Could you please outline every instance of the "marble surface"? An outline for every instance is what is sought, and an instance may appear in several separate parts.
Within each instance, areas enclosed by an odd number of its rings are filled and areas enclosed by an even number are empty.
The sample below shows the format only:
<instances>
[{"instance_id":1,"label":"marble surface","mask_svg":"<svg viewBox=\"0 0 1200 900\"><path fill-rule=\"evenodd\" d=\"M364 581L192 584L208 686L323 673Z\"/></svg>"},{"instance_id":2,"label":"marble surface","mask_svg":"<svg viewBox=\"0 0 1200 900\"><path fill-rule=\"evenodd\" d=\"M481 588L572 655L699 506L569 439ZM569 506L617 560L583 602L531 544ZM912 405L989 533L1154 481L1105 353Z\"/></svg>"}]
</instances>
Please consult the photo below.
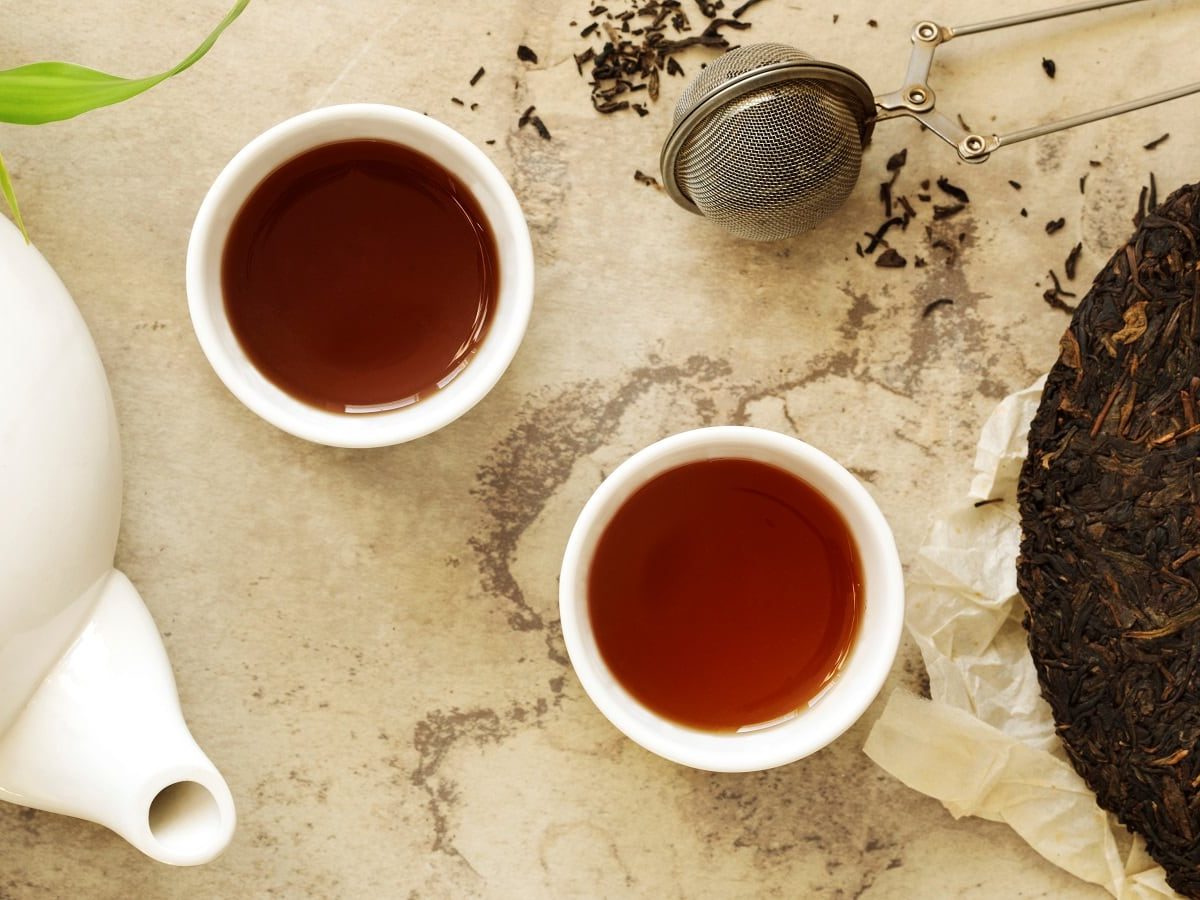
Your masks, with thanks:
<instances>
[{"instance_id":1,"label":"marble surface","mask_svg":"<svg viewBox=\"0 0 1200 900\"><path fill-rule=\"evenodd\" d=\"M994 403L1050 366L1066 317L1042 303L1047 271L1083 242L1078 291L1129 231L1139 189L1155 171L1161 193L1192 177L1193 99L1003 150L981 168L957 164L951 150L909 121L880 123L849 206L810 236L768 246L738 242L633 179L634 169L652 172L682 79L668 79L649 117L595 115L572 59L590 4L584 0L256 0L196 68L130 103L46 128L0 127L0 140L35 240L75 294L108 368L125 444L126 500L118 564L136 581L165 635L193 732L227 777L239 806L240 830L226 855L206 867L181 871L152 863L99 826L9 806L0 807L0 897L570 897L1093 898L1103 894L1058 872L1000 824L959 820L875 768L859 749L882 700L835 746L794 765L755 775L714 775L677 767L641 750L612 729L583 694L565 656L556 621L556 569L574 517L605 471L664 434L708 423L750 423L798 435L831 453L861 477L893 524L903 559L911 565L933 508L966 491L975 434ZM273 122L320 105L364 99L428 111L481 144L515 186L531 225L539 270L535 311L523 349L492 396L455 425L410 445L363 453L312 446L273 429L238 404L212 374L191 333L182 281L191 220L207 186L234 151ZM979 128L1006 130L1195 79L1186 34L1200 26L1195 5L1165 0L948 44L934 69L940 102ZM60 57L128 75L159 70L187 52L225 10L221 0L99 0L86 4L9 4L0 38L3 65ZM878 90L899 84L915 19L976 20L1039 7L1037 2L766 2L751 10L745 40L781 40L857 68ZM920 180L945 174L972 196L959 216L932 224L928 207L893 243L911 264L892 271L858 258L853 245L883 220L876 192L889 154L909 148L897 190L915 199ZM885 691L922 689L921 661L906 640ZM547 142L515 121L533 103L554 137ZM538 51L538 65L517 62L518 42ZM697 51L681 60L690 75L706 56ZM1059 64L1054 81L1042 72L1043 55ZM1061 216L1067 225L1049 237L1043 225ZM1152 152L1142 146L1167 131L1172 137ZM923 318L926 304L953 299Z\"/></svg>"}]
</instances>

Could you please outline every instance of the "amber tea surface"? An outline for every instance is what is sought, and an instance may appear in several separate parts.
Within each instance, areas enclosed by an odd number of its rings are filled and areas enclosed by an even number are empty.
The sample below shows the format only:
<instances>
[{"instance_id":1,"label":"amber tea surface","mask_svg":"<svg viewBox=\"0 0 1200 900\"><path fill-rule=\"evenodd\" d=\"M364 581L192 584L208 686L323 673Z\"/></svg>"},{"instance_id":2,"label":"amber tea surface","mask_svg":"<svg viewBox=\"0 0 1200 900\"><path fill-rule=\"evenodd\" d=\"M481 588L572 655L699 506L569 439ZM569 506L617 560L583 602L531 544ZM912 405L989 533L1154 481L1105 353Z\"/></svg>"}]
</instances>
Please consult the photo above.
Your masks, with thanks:
<instances>
[{"instance_id":1,"label":"amber tea surface","mask_svg":"<svg viewBox=\"0 0 1200 900\"><path fill-rule=\"evenodd\" d=\"M283 164L254 189L235 218L222 255L222 280L227 316L240 345L257 368L276 385L305 403L336 412L372 412L405 406L447 384L466 366L489 328L497 300L499 278L497 244L483 211L467 187L434 160L399 144L376 140L352 140L315 147Z\"/></svg>"},{"instance_id":2,"label":"amber tea surface","mask_svg":"<svg viewBox=\"0 0 1200 900\"><path fill-rule=\"evenodd\" d=\"M858 548L840 512L816 489L783 469L757 461L729 458L689 463L661 474L637 490L619 509L601 535L588 576L588 611L600 653L613 675L636 699L661 716L700 730L727 732L776 720L805 707L836 675L855 639L862 613L864 582Z\"/></svg>"}]
</instances>

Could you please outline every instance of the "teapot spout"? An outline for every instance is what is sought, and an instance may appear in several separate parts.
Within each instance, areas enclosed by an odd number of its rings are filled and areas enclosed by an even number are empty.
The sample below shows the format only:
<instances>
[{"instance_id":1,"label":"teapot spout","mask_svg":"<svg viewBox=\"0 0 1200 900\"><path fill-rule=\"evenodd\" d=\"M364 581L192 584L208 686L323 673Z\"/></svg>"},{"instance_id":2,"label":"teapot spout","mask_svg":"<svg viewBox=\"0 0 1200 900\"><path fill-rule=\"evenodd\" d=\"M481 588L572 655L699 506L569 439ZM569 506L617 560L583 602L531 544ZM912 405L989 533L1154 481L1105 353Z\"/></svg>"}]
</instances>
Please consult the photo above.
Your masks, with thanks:
<instances>
[{"instance_id":1,"label":"teapot spout","mask_svg":"<svg viewBox=\"0 0 1200 900\"><path fill-rule=\"evenodd\" d=\"M46 677L11 727L0 736L0 800L105 824L151 858L174 865L198 865L216 858L231 841L236 819L232 797L225 781L191 736L182 715L170 666L155 624L132 583L115 569L107 576L91 616L67 652Z\"/></svg>"}]
</instances>

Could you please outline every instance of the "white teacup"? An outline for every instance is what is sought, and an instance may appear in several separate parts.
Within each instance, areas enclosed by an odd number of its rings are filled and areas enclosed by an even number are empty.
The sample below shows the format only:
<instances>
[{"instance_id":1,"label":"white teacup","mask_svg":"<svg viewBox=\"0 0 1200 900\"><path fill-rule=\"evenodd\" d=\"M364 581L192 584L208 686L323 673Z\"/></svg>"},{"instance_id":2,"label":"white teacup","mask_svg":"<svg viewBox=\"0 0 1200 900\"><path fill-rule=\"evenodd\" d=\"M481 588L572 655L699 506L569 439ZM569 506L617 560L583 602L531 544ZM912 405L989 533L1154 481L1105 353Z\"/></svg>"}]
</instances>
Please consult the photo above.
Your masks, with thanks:
<instances>
[{"instance_id":1,"label":"white teacup","mask_svg":"<svg viewBox=\"0 0 1200 900\"><path fill-rule=\"evenodd\" d=\"M524 335L532 305L534 278L533 252L527 225L515 195L499 170L481 150L453 129L420 113L382 104L349 104L318 109L284 121L255 138L226 165L204 198L193 226L187 254L186 279L190 313L200 345L217 374L233 394L259 416L293 435L323 444L344 447L371 447L395 444L418 438L447 425L469 410L491 390L511 362ZM310 149L328 143L357 139L377 139L401 144L431 157L470 189L492 227L499 256L500 285L492 322L474 357L449 384L412 405L384 412L345 414L326 411L301 402L272 383L250 362L229 325L222 292L221 261L228 232L244 201L260 182L285 162Z\"/></svg>"},{"instance_id":2,"label":"white teacup","mask_svg":"<svg viewBox=\"0 0 1200 900\"><path fill-rule=\"evenodd\" d=\"M677 763L711 771L734 772L761 770L795 761L826 746L854 724L878 694L892 666L901 635L904 612L904 590L902 570L891 529L866 489L834 459L800 440L759 428L724 426L687 431L662 440L633 455L613 471L586 503L568 541L560 577L560 617L567 650L581 684L601 712L620 730L643 747ZM865 599L859 629L849 653L831 684L799 714L774 724L732 733L705 732L679 725L654 713L633 697L614 677L600 654L590 623L587 592L589 569L600 537L618 509L642 486L663 472L688 463L719 458L741 458L772 464L799 477L823 494L842 514L856 542L863 570Z\"/></svg>"}]
</instances>

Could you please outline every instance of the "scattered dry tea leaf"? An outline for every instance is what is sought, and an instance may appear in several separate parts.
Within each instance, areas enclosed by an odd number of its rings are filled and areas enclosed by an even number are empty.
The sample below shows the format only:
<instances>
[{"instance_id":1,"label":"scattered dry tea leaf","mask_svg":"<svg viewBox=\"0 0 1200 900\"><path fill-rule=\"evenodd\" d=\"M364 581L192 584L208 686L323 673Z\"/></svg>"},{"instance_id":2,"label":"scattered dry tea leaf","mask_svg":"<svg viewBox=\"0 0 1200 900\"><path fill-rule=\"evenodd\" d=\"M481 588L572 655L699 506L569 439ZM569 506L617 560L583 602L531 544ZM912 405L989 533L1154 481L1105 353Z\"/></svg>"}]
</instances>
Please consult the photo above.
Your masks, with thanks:
<instances>
[{"instance_id":1,"label":"scattered dry tea leaf","mask_svg":"<svg viewBox=\"0 0 1200 900\"><path fill-rule=\"evenodd\" d=\"M641 170L636 170L634 174L634 179L644 185L653 187L659 190L663 190L660 184L654 177L642 172Z\"/></svg>"},{"instance_id":2,"label":"scattered dry tea leaf","mask_svg":"<svg viewBox=\"0 0 1200 900\"><path fill-rule=\"evenodd\" d=\"M946 193L962 204L968 204L970 201L967 192L961 188L953 184L944 176L937 178L937 186Z\"/></svg>"},{"instance_id":3,"label":"scattered dry tea leaf","mask_svg":"<svg viewBox=\"0 0 1200 900\"><path fill-rule=\"evenodd\" d=\"M1082 248L1082 243L1080 242L1073 247L1066 259L1064 265L1066 275L1069 280L1074 280L1076 275L1078 260L1081 254Z\"/></svg>"},{"instance_id":4,"label":"scattered dry tea leaf","mask_svg":"<svg viewBox=\"0 0 1200 900\"><path fill-rule=\"evenodd\" d=\"M935 300L926 305L922 313L922 318L926 318L938 308L954 304L954 299L942 297Z\"/></svg>"}]
</instances>

